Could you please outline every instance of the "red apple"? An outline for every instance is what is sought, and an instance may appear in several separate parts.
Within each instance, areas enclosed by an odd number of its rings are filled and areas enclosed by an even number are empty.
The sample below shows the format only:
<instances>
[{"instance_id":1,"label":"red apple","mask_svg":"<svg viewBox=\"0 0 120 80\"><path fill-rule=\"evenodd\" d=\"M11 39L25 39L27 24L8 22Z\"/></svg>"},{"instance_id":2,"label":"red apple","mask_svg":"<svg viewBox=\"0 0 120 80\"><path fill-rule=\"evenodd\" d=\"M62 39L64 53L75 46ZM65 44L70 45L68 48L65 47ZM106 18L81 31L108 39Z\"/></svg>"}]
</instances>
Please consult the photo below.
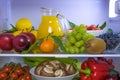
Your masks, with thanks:
<instances>
[{"instance_id":1,"label":"red apple","mask_svg":"<svg viewBox=\"0 0 120 80\"><path fill-rule=\"evenodd\" d=\"M27 37L26 37L23 35L19 35L13 38L13 48L14 48L16 52L20 52L28 48L29 47L29 43Z\"/></svg>"},{"instance_id":2,"label":"red apple","mask_svg":"<svg viewBox=\"0 0 120 80\"><path fill-rule=\"evenodd\" d=\"M31 45L35 42L36 38L35 37L32 33L28 32L23 32L19 35L23 35L27 37L28 41L30 44Z\"/></svg>"},{"instance_id":3,"label":"red apple","mask_svg":"<svg viewBox=\"0 0 120 80\"><path fill-rule=\"evenodd\" d=\"M3 33L1 34L0 35L0 48L3 50L7 51L12 50L13 47L12 42L14 36L12 34L8 33Z\"/></svg>"}]
</instances>

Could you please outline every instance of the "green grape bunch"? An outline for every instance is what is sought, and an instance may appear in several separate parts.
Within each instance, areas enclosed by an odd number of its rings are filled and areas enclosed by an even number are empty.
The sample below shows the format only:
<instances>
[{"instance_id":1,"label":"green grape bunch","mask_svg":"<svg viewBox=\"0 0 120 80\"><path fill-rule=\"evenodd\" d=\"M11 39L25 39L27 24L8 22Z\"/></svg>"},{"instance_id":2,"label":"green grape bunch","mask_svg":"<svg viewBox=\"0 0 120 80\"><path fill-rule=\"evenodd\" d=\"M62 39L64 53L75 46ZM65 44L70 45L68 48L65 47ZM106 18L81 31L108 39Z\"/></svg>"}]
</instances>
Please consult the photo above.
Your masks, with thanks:
<instances>
[{"instance_id":1,"label":"green grape bunch","mask_svg":"<svg viewBox=\"0 0 120 80\"><path fill-rule=\"evenodd\" d=\"M76 25L72 31L66 34L66 39L64 43L65 49L66 47L66 52L71 54L84 53L86 49L85 46L85 45L87 41L88 40L95 37L93 34L87 32L86 28L84 24L82 24L78 26Z\"/></svg>"}]
</instances>

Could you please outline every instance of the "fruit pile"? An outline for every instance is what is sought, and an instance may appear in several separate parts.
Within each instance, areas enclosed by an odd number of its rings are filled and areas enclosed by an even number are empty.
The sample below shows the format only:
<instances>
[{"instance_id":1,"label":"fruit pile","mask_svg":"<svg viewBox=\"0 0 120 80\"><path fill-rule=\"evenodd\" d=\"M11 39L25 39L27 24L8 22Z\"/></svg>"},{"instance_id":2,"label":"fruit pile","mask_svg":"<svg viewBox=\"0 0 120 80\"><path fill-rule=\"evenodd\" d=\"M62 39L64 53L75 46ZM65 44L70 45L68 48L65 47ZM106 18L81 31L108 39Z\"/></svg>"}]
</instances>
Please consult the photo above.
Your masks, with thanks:
<instances>
[{"instance_id":1,"label":"fruit pile","mask_svg":"<svg viewBox=\"0 0 120 80\"><path fill-rule=\"evenodd\" d=\"M113 50L120 42L120 38L119 34L111 32L107 33L105 33L98 36L98 37L103 39L106 43L106 47L108 47L105 49L109 50Z\"/></svg>"},{"instance_id":2,"label":"fruit pile","mask_svg":"<svg viewBox=\"0 0 120 80\"><path fill-rule=\"evenodd\" d=\"M99 27L98 27L94 24L93 24L89 26L87 25L86 24L86 29L89 30L103 30Z\"/></svg>"},{"instance_id":3,"label":"fruit pile","mask_svg":"<svg viewBox=\"0 0 120 80\"><path fill-rule=\"evenodd\" d=\"M33 34L34 34L34 35L37 39L37 30L35 30L33 26L31 21L29 19L25 18L21 18L17 20L15 25L11 24L10 24L12 28L8 30L4 30L3 32L7 33L11 33L15 36L16 36L23 32L29 32Z\"/></svg>"},{"instance_id":4,"label":"fruit pile","mask_svg":"<svg viewBox=\"0 0 120 80\"><path fill-rule=\"evenodd\" d=\"M29 66L23 66L19 63L9 62L11 63L6 63L0 70L0 80L32 80L31 74L29 72L30 68L29 70Z\"/></svg>"},{"instance_id":5,"label":"fruit pile","mask_svg":"<svg viewBox=\"0 0 120 80\"><path fill-rule=\"evenodd\" d=\"M0 34L0 49L2 49L2 51L8 51L15 50L16 52L20 52L26 49L34 43L36 39L35 38L35 37L32 33L28 32L22 32L22 33L16 36L12 36L14 35L10 33L4 33Z\"/></svg>"},{"instance_id":6,"label":"fruit pile","mask_svg":"<svg viewBox=\"0 0 120 80\"><path fill-rule=\"evenodd\" d=\"M22 18L17 21L15 27L14 25L10 25L12 26L12 29L4 31L4 32L0 34L0 52L3 53L7 52L20 53L26 54L27 53L59 53L58 49L55 49L59 47L60 47L63 52L66 53L73 53L71 54L78 53L82 53L86 51L86 48L88 49L88 46L86 47L86 44L88 40L94 38L95 36L91 33L87 32L88 28L90 30L94 30L94 29L98 30L98 28L99 28L103 29L106 25L106 22L102 25L99 27L95 26L97 25L92 25L88 27L83 24L79 25L75 25L73 29L65 35L65 40L63 40L59 37L58 36L54 36L53 33L50 33L46 38L38 39L37 38L37 30L32 29L32 24L30 20L26 18ZM87 51L88 53L93 51L88 50ZM95 46L94 45L95 49L93 50L95 50L99 50L95 48L97 47ZM108 39L107 41L105 40L108 45L108 41L109 43ZM101 50L99 53L102 52L105 50ZM94 53L98 53L98 52L96 51L94 51ZM104 39L105 38L99 37L100 38ZM118 42L118 38L117 40L116 42ZM116 40L111 40L114 41ZM110 47L109 44L108 46ZM116 44L118 43L114 43Z\"/></svg>"},{"instance_id":7,"label":"fruit pile","mask_svg":"<svg viewBox=\"0 0 120 80\"><path fill-rule=\"evenodd\" d=\"M98 25L100 24L97 25L93 24L84 26L86 27L86 30L102 30L106 27L106 23L105 21L102 25ZM73 27L68 30L73 30L76 25L77 24L75 24L71 22L69 22L71 27Z\"/></svg>"},{"instance_id":8,"label":"fruit pile","mask_svg":"<svg viewBox=\"0 0 120 80\"><path fill-rule=\"evenodd\" d=\"M86 32L86 30L85 25L81 24L80 26L73 27L75 28L71 31L73 32L68 32L66 36L66 40L64 44L65 48L66 48L66 52L69 53L81 53L85 51L85 44L87 41L88 40L95 37L94 36L94 35L91 34Z\"/></svg>"}]
</instances>

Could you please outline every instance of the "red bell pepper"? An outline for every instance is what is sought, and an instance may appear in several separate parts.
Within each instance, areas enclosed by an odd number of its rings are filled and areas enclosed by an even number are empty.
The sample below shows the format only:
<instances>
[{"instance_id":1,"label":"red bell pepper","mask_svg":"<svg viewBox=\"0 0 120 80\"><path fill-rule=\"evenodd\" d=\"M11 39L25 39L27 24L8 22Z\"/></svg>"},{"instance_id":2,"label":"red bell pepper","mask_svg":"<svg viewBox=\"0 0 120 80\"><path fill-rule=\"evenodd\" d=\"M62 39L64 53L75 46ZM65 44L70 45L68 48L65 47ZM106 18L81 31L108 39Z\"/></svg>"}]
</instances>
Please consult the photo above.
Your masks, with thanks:
<instances>
[{"instance_id":1,"label":"red bell pepper","mask_svg":"<svg viewBox=\"0 0 120 80\"><path fill-rule=\"evenodd\" d=\"M101 60L100 58L97 60L96 60L93 58L89 58L83 62L81 66L80 75L80 80L105 80L105 79L109 74L109 70L113 68L114 67L110 65L112 64L109 64L109 63L106 58L106 61Z\"/></svg>"}]
</instances>

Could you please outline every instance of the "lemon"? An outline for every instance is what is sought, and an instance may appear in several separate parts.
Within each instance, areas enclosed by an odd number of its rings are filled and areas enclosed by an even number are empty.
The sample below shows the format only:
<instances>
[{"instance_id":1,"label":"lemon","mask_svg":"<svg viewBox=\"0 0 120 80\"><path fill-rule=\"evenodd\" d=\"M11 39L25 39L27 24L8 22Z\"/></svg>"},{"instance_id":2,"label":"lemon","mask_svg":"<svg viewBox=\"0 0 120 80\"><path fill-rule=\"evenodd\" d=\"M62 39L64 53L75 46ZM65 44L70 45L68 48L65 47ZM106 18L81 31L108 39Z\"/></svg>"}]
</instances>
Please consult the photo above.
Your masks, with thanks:
<instances>
[{"instance_id":1,"label":"lemon","mask_svg":"<svg viewBox=\"0 0 120 80\"><path fill-rule=\"evenodd\" d=\"M37 30L32 30L31 32L35 37L37 40Z\"/></svg>"},{"instance_id":2,"label":"lemon","mask_svg":"<svg viewBox=\"0 0 120 80\"><path fill-rule=\"evenodd\" d=\"M29 19L25 18L20 18L16 23L16 29L19 31L23 31L28 32L32 30L32 23Z\"/></svg>"},{"instance_id":3,"label":"lemon","mask_svg":"<svg viewBox=\"0 0 120 80\"><path fill-rule=\"evenodd\" d=\"M13 35L16 36L20 34L21 33L23 32L21 31L17 31L13 32Z\"/></svg>"}]
</instances>

